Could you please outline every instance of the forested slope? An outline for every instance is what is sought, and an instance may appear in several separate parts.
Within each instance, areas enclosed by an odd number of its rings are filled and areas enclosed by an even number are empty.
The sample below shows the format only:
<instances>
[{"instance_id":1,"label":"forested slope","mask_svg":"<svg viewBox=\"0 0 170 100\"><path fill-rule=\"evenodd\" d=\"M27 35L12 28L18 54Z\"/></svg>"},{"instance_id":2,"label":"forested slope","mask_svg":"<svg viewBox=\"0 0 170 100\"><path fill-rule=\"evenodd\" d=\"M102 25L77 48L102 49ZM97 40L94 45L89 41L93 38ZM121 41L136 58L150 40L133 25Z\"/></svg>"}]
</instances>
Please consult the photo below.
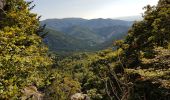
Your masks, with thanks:
<instances>
[{"instance_id":1,"label":"forested slope","mask_svg":"<svg viewBox=\"0 0 170 100\"><path fill-rule=\"evenodd\" d=\"M37 14L30 13L30 6L31 2L26 2L22 0L7 0L5 3L1 1L5 5L0 7L0 30L0 99L5 100L16 100L20 99L25 100L31 99L36 100L44 99L45 100L68 100L76 93L81 93L84 97L80 99L90 98L93 100L169 100L170 98L170 25L170 0L159 0L158 5L153 7L149 6L144 7L146 10L143 16L145 18L141 21L135 22L129 31L127 37L123 40L118 41L113 43L117 49L115 50L109 49L97 52L91 53L82 52L71 55L61 56L59 54L49 53L47 47L43 44L42 40L45 34L42 34L43 27L41 27L36 15Z\"/></svg>"},{"instance_id":2,"label":"forested slope","mask_svg":"<svg viewBox=\"0 0 170 100\"><path fill-rule=\"evenodd\" d=\"M80 18L65 18L61 19L48 19L41 21L42 26L44 23L46 26L46 27L45 31L49 31L45 40L51 51L61 53L65 52L70 53L78 52L89 51L94 52L92 51L97 51L101 50L106 49L113 46L112 45L113 41L119 40L124 38L127 34L128 30L132 24L134 22L130 21L126 21L110 19L101 19L103 18L93 19L89 20Z\"/></svg>"}]
</instances>

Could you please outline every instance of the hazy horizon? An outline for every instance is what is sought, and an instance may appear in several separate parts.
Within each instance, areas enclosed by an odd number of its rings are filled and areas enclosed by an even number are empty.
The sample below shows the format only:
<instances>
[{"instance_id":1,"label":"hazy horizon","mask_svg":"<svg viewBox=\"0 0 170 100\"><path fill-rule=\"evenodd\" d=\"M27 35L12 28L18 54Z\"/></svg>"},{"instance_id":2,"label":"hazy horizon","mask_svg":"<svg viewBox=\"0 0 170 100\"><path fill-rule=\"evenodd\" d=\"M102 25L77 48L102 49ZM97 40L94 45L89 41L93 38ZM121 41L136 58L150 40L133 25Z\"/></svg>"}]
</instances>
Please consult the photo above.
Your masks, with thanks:
<instances>
[{"instance_id":1,"label":"hazy horizon","mask_svg":"<svg viewBox=\"0 0 170 100\"><path fill-rule=\"evenodd\" d=\"M49 0L37 0L33 3L36 4L36 7L31 11L38 14L42 16L42 19L40 20L55 18L61 19L64 18L81 18L88 19L105 18L103 19L109 18L113 19L121 17L136 16L140 16L144 11L141 9L145 6L149 4L152 5L156 5L158 1L158 0L117 0L104 0L106 1L100 0L70 0L69 2L65 0L51 0L49 3ZM29 0L28 0L26 1L31 1Z\"/></svg>"},{"instance_id":2,"label":"hazy horizon","mask_svg":"<svg viewBox=\"0 0 170 100\"><path fill-rule=\"evenodd\" d=\"M92 18L90 19L78 17L72 17L58 18L53 18L41 19L41 21L51 19L83 19L87 20L100 19L107 19L118 20L129 21L133 21L138 20L138 21L142 19L142 16L138 15L134 16L121 16L123 17L119 16L121 17L109 18Z\"/></svg>"}]
</instances>

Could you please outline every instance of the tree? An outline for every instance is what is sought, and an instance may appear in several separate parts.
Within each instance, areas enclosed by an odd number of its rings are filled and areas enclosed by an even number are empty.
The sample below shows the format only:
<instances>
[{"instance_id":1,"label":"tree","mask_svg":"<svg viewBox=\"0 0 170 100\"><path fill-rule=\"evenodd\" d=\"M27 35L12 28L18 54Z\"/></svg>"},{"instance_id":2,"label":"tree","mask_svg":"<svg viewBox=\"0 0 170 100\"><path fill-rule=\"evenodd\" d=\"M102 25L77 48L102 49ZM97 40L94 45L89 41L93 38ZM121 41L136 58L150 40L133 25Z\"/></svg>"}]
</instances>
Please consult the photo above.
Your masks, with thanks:
<instances>
[{"instance_id":1,"label":"tree","mask_svg":"<svg viewBox=\"0 0 170 100\"><path fill-rule=\"evenodd\" d=\"M141 54L140 54L141 52L148 53L148 52L151 54L153 50L154 47L160 46L166 48L167 48L170 41L170 20L170 13L169 15L170 9L170 1L168 0L160 0L157 6L151 6L149 5L143 8L146 9L146 10L143 16L144 19L141 21L135 22L130 30L129 29L128 35L124 41L124 45L126 44L128 48L125 48L124 51L124 62L126 66L130 67L134 67L141 62L139 60Z\"/></svg>"},{"instance_id":2,"label":"tree","mask_svg":"<svg viewBox=\"0 0 170 100\"><path fill-rule=\"evenodd\" d=\"M47 52L48 48L43 45L41 37L36 34L38 34L39 26L40 26L39 21L37 18L37 15L30 12L30 8L29 6L31 2L27 2L23 0L6 0L6 3L2 10L1 8L0 11L0 17L1 15L0 24L0 80L0 99L17 99L22 96L21 90L25 87L29 85L34 85L38 87L45 86L44 81L48 73L47 70L51 63L51 59L47 56Z\"/></svg>"}]
</instances>

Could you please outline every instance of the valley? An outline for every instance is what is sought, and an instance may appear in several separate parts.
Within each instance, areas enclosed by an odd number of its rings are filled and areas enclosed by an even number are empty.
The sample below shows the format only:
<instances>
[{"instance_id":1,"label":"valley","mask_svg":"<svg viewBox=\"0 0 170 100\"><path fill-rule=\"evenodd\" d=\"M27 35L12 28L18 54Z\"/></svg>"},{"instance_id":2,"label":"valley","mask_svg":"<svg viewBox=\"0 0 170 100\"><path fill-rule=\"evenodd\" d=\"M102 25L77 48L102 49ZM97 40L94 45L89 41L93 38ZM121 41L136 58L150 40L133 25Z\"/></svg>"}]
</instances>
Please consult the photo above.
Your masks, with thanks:
<instances>
[{"instance_id":1,"label":"valley","mask_svg":"<svg viewBox=\"0 0 170 100\"><path fill-rule=\"evenodd\" d=\"M107 2L100 0L72 0L72 3L67 0L38 0L31 1L23 0L0 0L0 100L170 100L170 0L159 0L152 2L141 0L137 1L131 0L111 0ZM137 8L136 2L139 4L139 8L145 4L155 4L155 6L147 5L144 8L145 12L142 13L142 18L137 16L125 17L132 15L132 12L140 13L141 10ZM37 13L31 10L36 6L34 4L40 4ZM125 15L117 19L110 19L121 15ZM42 14L43 10L43 20L37 15ZM75 16L81 17L76 19Z\"/></svg>"},{"instance_id":2,"label":"valley","mask_svg":"<svg viewBox=\"0 0 170 100\"><path fill-rule=\"evenodd\" d=\"M131 26L133 23L133 21L128 21L109 19L103 19L101 18L97 19L93 19L89 20L80 18L67 18L63 19L49 19L42 21L41 22L42 26L44 23L46 26L45 32L49 32L44 40L44 41L49 47L50 50L56 52L71 52L94 51L102 50L113 46L113 42L117 40L122 39L127 35L128 30Z\"/></svg>"}]
</instances>

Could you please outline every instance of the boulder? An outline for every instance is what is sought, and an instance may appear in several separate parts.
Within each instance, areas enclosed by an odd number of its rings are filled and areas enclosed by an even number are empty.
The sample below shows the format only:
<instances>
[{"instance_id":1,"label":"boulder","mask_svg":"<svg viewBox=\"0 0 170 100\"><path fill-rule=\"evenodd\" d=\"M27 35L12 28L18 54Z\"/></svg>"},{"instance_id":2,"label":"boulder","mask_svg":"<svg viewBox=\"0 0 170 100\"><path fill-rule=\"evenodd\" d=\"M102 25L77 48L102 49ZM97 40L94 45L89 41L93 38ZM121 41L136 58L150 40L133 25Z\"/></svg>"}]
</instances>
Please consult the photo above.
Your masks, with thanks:
<instances>
[{"instance_id":1,"label":"boulder","mask_svg":"<svg viewBox=\"0 0 170 100\"><path fill-rule=\"evenodd\" d=\"M4 9L3 8L5 4L5 0L0 0L0 9Z\"/></svg>"},{"instance_id":2,"label":"boulder","mask_svg":"<svg viewBox=\"0 0 170 100\"><path fill-rule=\"evenodd\" d=\"M90 96L89 98L87 94L77 93L71 96L71 100L90 100Z\"/></svg>"},{"instance_id":3,"label":"boulder","mask_svg":"<svg viewBox=\"0 0 170 100\"><path fill-rule=\"evenodd\" d=\"M27 86L29 87L25 87L21 92L23 93L22 99L20 100L29 100L27 99L36 100L42 100L43 95L41 95L43 94L39 92L35 86Z\"/></svg>"}]
</instances>

